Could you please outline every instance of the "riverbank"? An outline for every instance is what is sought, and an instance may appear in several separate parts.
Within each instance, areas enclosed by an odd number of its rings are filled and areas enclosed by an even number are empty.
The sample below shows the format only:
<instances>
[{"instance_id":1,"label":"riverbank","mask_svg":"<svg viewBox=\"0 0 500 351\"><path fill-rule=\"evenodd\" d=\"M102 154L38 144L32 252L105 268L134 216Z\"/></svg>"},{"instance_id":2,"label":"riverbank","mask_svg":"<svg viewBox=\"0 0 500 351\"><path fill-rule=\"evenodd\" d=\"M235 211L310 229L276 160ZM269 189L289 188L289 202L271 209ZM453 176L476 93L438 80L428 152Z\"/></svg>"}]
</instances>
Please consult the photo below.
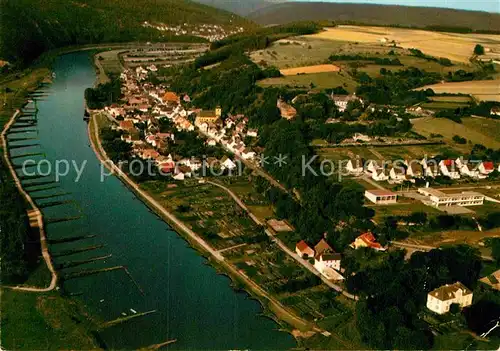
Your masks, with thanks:
<instances>
[{"instance_id":1,"label":"riverbank","mask_svg":"<svg viewBox=\"0 0 500 351\"><path fill-rule=\"evenodd\" d=\"M7 133L12 125L15 123L17 117L20 113L20 110L17 110L9 121L5 126L1 134L4 160L10 172L12 178L19 192L29 206L28 213L31 228L39 231L41 252L47 267L51 274L51 280L49 286L44 288L24 286L3 286L4 288L8 288L16 290L35 292L49 292L56 288L58 277L53 265L52 258L49 251L47 241L44 222L42 213L29 194L25 191L10 159L7 140Z\"/></svg>"},{"instance_id":2,"label":"riverbank","mask_svg":"<svg viewBox=\"0 0 500 351\"><path fill-rule=\"evenodd\" d=\"M283 329L295 336L301 333L311 331L317 332L322 331L308 321L304 320L288 309L272 296L266 292L237 268L224 259L223 255L208 244L199 236L189 228L181 221L163 207L151 196L143 190L131 179L115 165L111 162L102 146L99 136L98 125L95 114L89 122L88 131L91 146L100 162L110 171L111 171L129 188L135 193L138 198L142 201L162 219L166 222L196 250L209 259L210 264L216 268L218 272L229 276L238 288L242 287L260 302L264 309L271 312L280 322Z\"/></svg>"}]
</instances>

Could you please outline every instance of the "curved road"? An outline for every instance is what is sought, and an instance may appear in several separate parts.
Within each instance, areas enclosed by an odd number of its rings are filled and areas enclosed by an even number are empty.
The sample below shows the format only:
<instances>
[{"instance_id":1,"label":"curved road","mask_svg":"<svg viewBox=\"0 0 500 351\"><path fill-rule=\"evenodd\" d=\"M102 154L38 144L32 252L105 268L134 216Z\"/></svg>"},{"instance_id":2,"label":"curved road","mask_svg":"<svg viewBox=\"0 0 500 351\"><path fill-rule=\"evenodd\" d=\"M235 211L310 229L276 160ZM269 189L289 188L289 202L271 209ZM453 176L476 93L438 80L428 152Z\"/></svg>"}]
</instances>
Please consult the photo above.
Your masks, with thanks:
<instances>
[{"instance_id":1,"label":"curved road","mask_svg":"<svg viewBox=\"0 0 500 351\"><path fill-rule=\"evenodd\" d=\"M265 232L271 239L275 243L286 253L312 273L320 278L327 285L331 288L341 293L348 298L354 300L358 300L357 296L354 295L347 292L340 286L332 282L327 279L319 272L306 260L305 260L287 247L283 242L274 235L267 226L268 225L262 223L248 208L243 202L233 191L226 187L218 183L211 181L204 181L207 183L211 184L224 190L228 193L241 208L247 212L250 217L257 225L266 227Z\"/></svg>"},{"instance_id":2,"label":"curved road","mask_svg":"<svg viewBox=\"0 0 500 351\"><path fill-rule=\"evenodd\" d=\"M24 190L20 181L14 169L9 157L7 139L7 132L15 121L20 112L18 109L5 126L1 134L4 158L17 188L21 194L30 205L32 209L29 213L30 223L34 220L36 220L40 235L40 243L42 255L51 274L51 281L49 286L45 288L14 286L3 286L4 288L8 288L16 290L35 292L49 292L56 288L57 284L57 274L54 268L48 247L46 235L43 221L43 217L41 212L29 194Z\"/></svg>"}]
</instances>

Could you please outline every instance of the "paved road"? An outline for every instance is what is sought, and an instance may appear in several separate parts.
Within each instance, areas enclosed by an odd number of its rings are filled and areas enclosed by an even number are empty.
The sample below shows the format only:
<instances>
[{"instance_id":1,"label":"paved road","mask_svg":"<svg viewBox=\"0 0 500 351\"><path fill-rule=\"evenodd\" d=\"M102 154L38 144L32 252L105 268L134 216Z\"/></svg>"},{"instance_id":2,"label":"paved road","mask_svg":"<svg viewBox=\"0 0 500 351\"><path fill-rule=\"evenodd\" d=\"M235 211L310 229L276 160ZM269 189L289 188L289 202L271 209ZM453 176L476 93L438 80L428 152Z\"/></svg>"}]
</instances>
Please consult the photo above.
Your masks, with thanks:
<instances>
[{"instance_id":1,"label":"paved road","mask_svg":"<svg viewBox=\"0 0 500 351\"><path fill-rule=\"evenodd\" d=\"M205 182L218 187L226 191L235 201L243 210L245 210L255 223L260 226L266 226L265 232L271 239L275 243L286 253L312 273L322 279L323 282L331 288L341 293L347 297L356 301L357 297L344 291L342 287L332 282L327 279L322 275L306 260L305 260L287 247L282 241L273 234L271 230L254 215L237 195L233 191L226 187L218 183L211 181L207 181Z\"/></svg>"},{"instance_id":2,"label":"paved road","mask_svg":"<svg viewBox=\"0 0 500 351\"><path fill-rule=\"evenodd\" d=\"M41 250L42 255L51 274L51 281L49 286L45 288L16 286L3 286L6 288L17 290L33 292L49 292L56 288L58 279L57 274L54 268L48 247L46 235L43 221L43 217L41 212L29 194L24 190L20 181L14 169L9 157L7 141L7 133L9 129L14 122L20 112L18 109L5 126L1 134L4 156L5 161L14 180L16 186L20 193L29 204L33 210L29 213L30 222L36 221L39 230Z\"/></svg>"},{"instance_id":3,"label":"paved road","mask_svg":"<svg viewBox=\"0 0 500 351\"><path fill-rule=\"evenodd\" d=\"M416 251L420 251L427 252L440 247L438 247L417 244L413 244L395 241L391 241L391 244L394 246L409 249ZM485 255L480 255L483 260L493 261L493 257Z\"/></svg>"}]
</instances>

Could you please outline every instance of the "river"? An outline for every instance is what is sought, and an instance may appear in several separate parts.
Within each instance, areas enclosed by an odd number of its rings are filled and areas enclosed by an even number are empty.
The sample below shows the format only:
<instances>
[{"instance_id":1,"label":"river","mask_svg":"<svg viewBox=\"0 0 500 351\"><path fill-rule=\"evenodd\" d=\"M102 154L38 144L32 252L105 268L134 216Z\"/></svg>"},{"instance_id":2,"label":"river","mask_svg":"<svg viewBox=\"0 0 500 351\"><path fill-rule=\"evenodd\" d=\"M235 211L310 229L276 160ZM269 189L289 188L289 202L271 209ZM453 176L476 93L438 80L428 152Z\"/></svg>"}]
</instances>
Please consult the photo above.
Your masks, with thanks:
<instances>
[{"instance_id":1,"label":"river","mask_svg":"<svg viewBox=\"0 0 500 351\"><path fill-rule=\"evenodd\" d=\"M286 349L297 346L292 336L277 330L278 326L275 322L261 315L262 307L245 293L233 290L227 277L220 275L176 233L153 213L114 176L100 180L101 166L89 145L87 126L83 120L84 90L94 84L96 77L90 55L84 51L60 56L52 67L56 75L53 84L45 88L49 92L37 101L38 113L38 146L12 150L13 156L42 151L53 169L56 160L68 160L80 167L86 162L81 178L76 183L77 172L72 168L67 176L60 179L58 188L40 191L31 191L31 195L38 197L37 203L41 205L63 200L73 201L67 204L43 208L50 240L90 235L95 237L68 243L51 243L50 248L56 264L76 263L98 257L113 256L105 259L61 270L63 275L76 272L121 266L126 267L130 275L122 269L66 280L63 288L68 292L78 295L92 315L106 321L133 314L132 309L140 313L153 310L157 312L104 330L100 335L109 348L131 349L177 339L168 349ZM93 247L100 246L94 250L66 255L67 250ZM50 223L52 219L80 217L70 221ZM13 141L10 145L34 144L30 141ZM27 158L17 158L14 163L20 164ZM28 183L46 181L46 179L24 181ZM43 200L39 197L57 195ZM43 165L42 170L48 169L49 165ZM15 134L16 139L25 134ZM47 179L54 179L53 172ZM41 160L41 156L31 158Z\"/></svg>"}]
</instances>

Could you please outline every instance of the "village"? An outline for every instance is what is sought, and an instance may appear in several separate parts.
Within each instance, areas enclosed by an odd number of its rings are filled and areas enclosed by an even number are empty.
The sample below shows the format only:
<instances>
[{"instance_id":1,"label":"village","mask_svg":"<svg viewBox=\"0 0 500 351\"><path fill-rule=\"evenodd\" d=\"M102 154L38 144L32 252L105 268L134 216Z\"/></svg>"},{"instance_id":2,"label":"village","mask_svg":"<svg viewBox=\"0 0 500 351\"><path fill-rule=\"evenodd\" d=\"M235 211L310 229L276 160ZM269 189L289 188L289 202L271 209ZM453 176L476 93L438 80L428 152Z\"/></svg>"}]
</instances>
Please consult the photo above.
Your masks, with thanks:
<instances>
[{"instance_id":1,"label":"village","mask_svg":"<svg viewBox=\"0 0 500 351\"><path fill-rule=\"evenodd\" d=\"M94 113L104 113L113 124L112 129L121 132L120 140L131 145L131 156L153 163L161 174L170 177L176 181L183 181L206 174L206 170L216 168L226 174L239 170L247 162L259 168L259 148L252 148L253 143L259 135L258 130L249 128L247 117L241 114L225 114L220 107L210 110L195 108L188 94L177 94L161 84L156 86L146 80L150 72L157 72L155 65L125 70L121 75L123 104L114 104ZM420 185L423 178L445 176L452 180L468 177L476 179L487 179L490 174L500 169L500 165L496 165L492 162L472 162L462 158L445 160L424 159L411 161L402 161L398 164L384 163L373 160L366 160L358 156L343 162L344 171L354 179L368 178L375 182L386 182L391 185L406 182ZM327 242L325 238L316 243L309 243L304 240L297 241L293 253L290 243L281 243L282 248L306 269L316 274L333 289L342 292L347 271L342 262L342 254L335 251ZM446 210L453 208L482 205L487 196L471 191L450 194L431 188L427 185L417 189L415 198L428 206ZM454 303L464 308L472 304L472 292L459 281L428 292L427 307L438 315L448 312ZM188 133L203 143L208 150L218 148L224 156L219 158L208 156L204 153L191 156L172 154L171 146L179 142L177 135ZM389 206L397 203L401 194L380 187L376 189L367 189L365 193L366 201L376 205ZM369 231L361 234L349 245L349 250L368 249L382 254L389 249L379 243L374 233ZM355 95L331 95L330 98L342 114L351 104L363 104L363 100ZM290 120L296 117L298 111L292 106L300 96L288 103L280 98L276 103L282 118ZM294 230L287 221L267 220L268 230L275 234ZM357 133L351 142L369 143L372 139L368 136ZM243 272L255 265L255 258L245 260ZM406 113L428 114L426 110L407 108ZM370 105L367 110L373 112L381 107ZM231 239L232 244L238 246L245 245ZM344 291L351 298L358 298ZM330 120L325 123L336 123Z\"/></svg>"}]
</instances>

